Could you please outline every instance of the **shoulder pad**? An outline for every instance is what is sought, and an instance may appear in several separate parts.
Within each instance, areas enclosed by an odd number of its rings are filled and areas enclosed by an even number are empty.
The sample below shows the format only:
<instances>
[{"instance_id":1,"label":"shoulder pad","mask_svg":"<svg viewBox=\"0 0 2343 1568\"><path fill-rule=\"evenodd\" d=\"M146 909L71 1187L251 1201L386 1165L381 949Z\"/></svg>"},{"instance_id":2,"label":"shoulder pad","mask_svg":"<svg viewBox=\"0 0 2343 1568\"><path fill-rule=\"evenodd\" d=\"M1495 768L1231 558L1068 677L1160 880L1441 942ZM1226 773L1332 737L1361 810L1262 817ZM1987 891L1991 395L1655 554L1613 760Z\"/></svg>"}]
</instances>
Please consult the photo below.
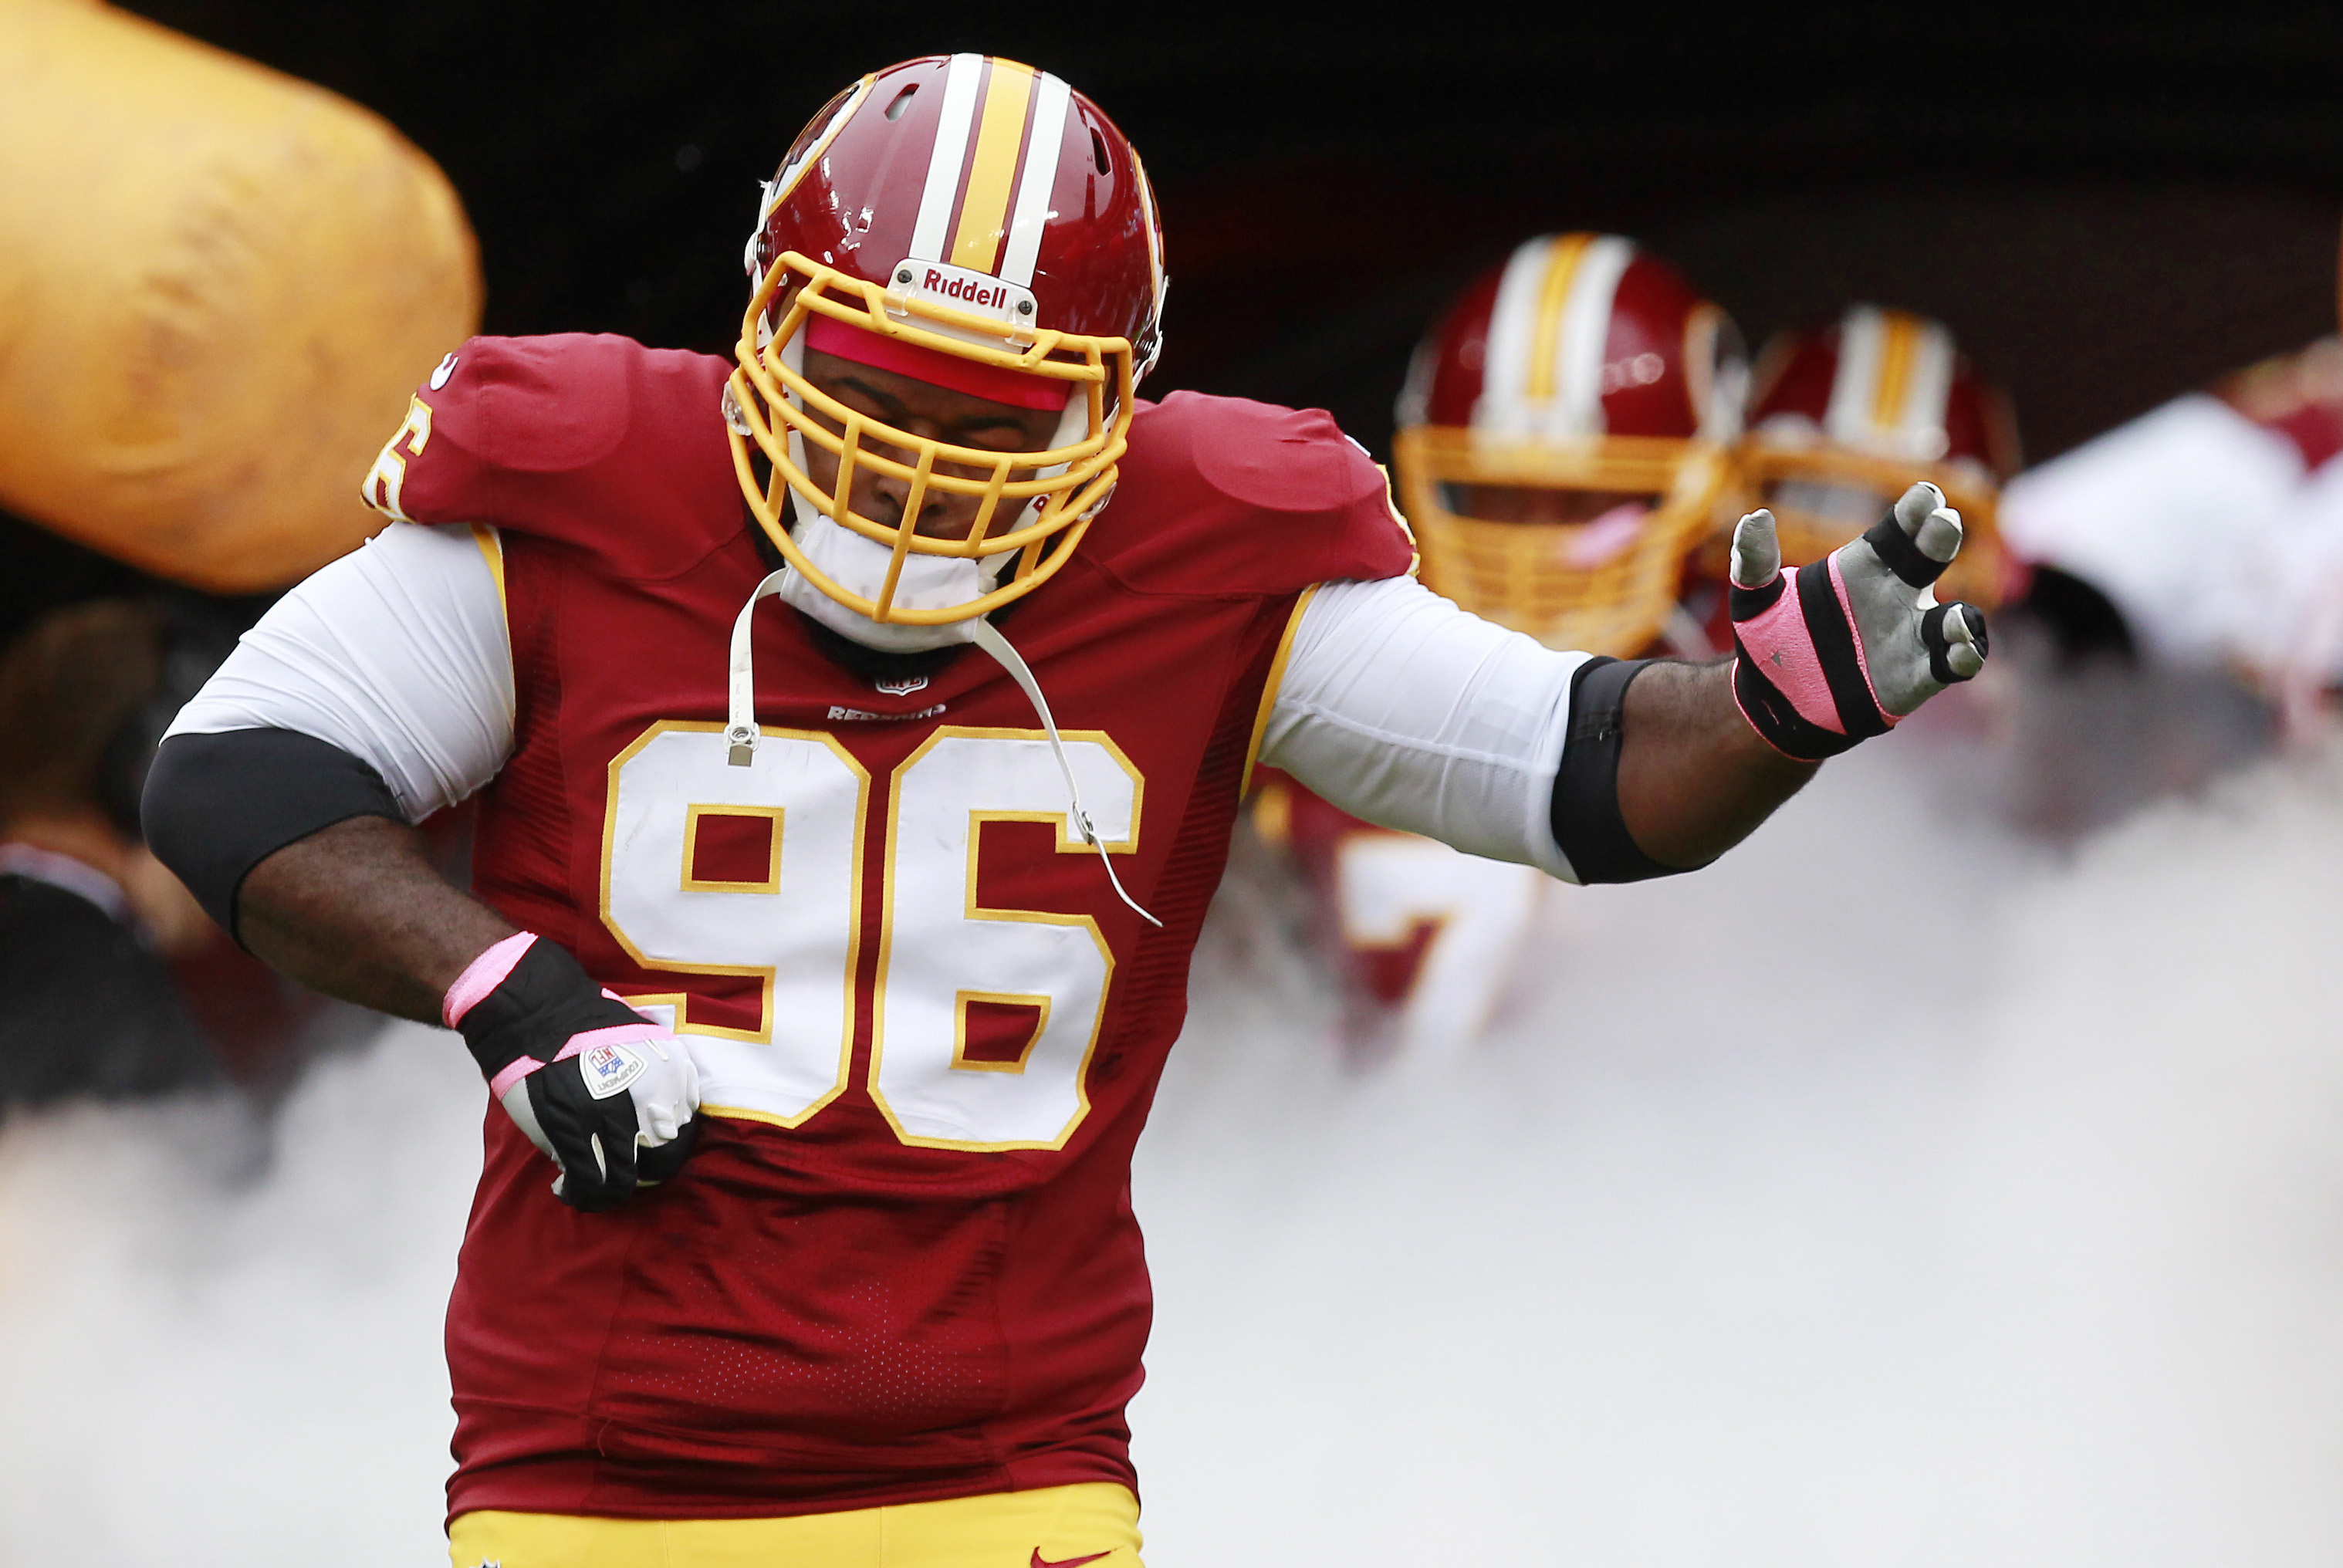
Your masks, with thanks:
<instances>
[{"instance_id":1,"label":"shoulder pad","mask_svg":"<svg viewBox=\"0 0 2343 1568\"><path fill-rule=\"evenodd\" d=\"M649 348L619 336L573 334L524 338L474 337L447 357L410 401L407 418L386 447L364 486L367 501L395 519L416 522L486 524L585 547L633 572L658 575L662 564L679 570L740 526L741 508L719 406L727 364L706 355Z\"/></svg>"},{"instance_id":2,"label":"shoulder pad","mask_svg":"<svg viewBox=\"0 0 2343 1568\"><path fill-rule=\"evenodd\" d=\"M1392 505L1385 474L1322 409L1298 410L1242 399L1178 392L1158 405L1140 405L1114 496L1082 547L1083 555L1131 588L1142 591L1205 594L1283 593L1326 580L1393 578L1413 569L1413 542Z\"/></svg>"}]
</instances>

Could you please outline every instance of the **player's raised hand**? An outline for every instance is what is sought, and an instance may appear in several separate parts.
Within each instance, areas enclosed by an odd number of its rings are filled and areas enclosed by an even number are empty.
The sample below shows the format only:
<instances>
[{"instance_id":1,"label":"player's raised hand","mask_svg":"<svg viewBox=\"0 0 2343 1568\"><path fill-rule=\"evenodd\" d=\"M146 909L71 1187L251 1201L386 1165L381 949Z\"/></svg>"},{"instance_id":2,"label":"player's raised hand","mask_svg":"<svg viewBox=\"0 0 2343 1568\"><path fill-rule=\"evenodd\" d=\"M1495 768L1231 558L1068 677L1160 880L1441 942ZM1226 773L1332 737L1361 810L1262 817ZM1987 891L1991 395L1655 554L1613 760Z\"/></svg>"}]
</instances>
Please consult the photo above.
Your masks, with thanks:
<instances>
[{"instance_id":1,"label":"player's raised hand","mask_svg":"<svg viewBox=\"0 0 2343 1568\"><path fill-rule=\"evenodd\" d=\"M1826 558L1783 574L1774 518L1763 508L1741 518L1733 538L1728 603L1735 635L1734 696L1745 718L1767 742L1791 758L1816 761L1884 732L1947 685L1975 677L1988 649L1985 616L1972 605L1936 603L1932 587L1959 551L1962 522L1934 484L1913 485L1881 521Z\"/></svg>"},{"instance_id":2,"label":"player's raised hand","mask_svg":"<svg viewBox=\"0 0 2343 1568\"><path fill-rule=\"evenodd\" d=\"M461 1031L501 1106L526 1135L561 1168L552 1190L565 1203L589 1213L612 1208L632 1196L638 1185L663 1181L680 1169L696 1137L699 1091L696 1068L681 1041L593 981L567 950L531 933L520 933L484 951L447 991L442 1010L447 1025Z\"/></svg>"}]
</instances>

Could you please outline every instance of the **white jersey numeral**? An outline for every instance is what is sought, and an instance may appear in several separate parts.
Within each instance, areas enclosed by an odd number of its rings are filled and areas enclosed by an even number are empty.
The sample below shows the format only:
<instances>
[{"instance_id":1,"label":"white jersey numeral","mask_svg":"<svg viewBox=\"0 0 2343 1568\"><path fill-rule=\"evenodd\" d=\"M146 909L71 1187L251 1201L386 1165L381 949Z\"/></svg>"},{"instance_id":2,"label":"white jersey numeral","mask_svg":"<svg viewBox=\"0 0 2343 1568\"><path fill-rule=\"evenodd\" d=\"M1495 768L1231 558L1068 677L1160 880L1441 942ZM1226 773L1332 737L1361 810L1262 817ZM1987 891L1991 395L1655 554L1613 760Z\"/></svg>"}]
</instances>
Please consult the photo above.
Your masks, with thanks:
<instances>
[{"instance_id":1,"label":"white jersey numeral","mask_svg":"<svg viewBox=\"0 0 2343 1568\"><path fill-rule=\"evenodd\" d=\"M407 415L397 433L385 444L361 486L364 501L396 521L412 522L403 508L403 485L407 457L422 456L431 436L433 410L417 396L411 396Z\"/></svg>"},{"instance_id":2,"label":"white jersey numeral","mask_svg":"<svg viewBox=\"0 0 2343 1568\"><path fill-rule=\"evenodd\" d=\"M1547 880L1535 868L1472 857L1438 841L1409 834L1373 830L1345 834L1335 847L1335 883L1341 935L1348 947L1367 950L1404 947L1423 925L1434 930L1397 1020L1397 1050L1405 1056L1440 1059L1465 1047L1483 1031Z\"/></svg>"},{"instance_id":3,"label":"white jersey numeral","mask_svg":"<svg viewBox=\"0 0 2343 1568\"><path fill-rule=\"evenodd\" d=\"M728 1028L698 1017L682 992L629 996L628 1000L671 1015L699 1068L708 1110L799 1126L833 1099L848 1081L855 1021L864 834L872 804L870 777L831 736L766 728L749 767L733 768L718 723L659 723L612 761L604 845L602 920L623 948L647 970L757 977L763 986L759 1028ZM1040 731L943 727L894 772L888 800L869 1089L900 1138L910 1145L973 1150L1061 1148L1088 1113L1086 1079L1114 959L1089 915L980 907L976 877L983 823L1031 820L1052 825L1060 853L1093 854L1068 818L1065 779ZM1065 732L1064 749L1098 835L1112 853L1135 849L1143 784L1137 770L1102 732ZM711 879L698 850L700 830L717 817L769 819L770 853L756 865L727 865L737 879Z\"/></svg>"},{"instance_id":4,"label":"white jersey numeral","mask_svg":"<svg viewBox=\"0 0 2343 1568\"><path fill-rule=\"evenodd\" d=\"M1052 824L1061 854L1094 854L1068 819L1066 780L1041 732L944 727L897 769L888 849L887 927L880 941L879 1026L874 1031L872 1093L903 1141L922 1146L998 1149L1061 1147L1087 1112L1086 1070L1099 1030L1113 955L1089 916L984 908L977 902L980 825L1001 819ZM1061 739L1094 829L1111 852L1134 849L1141 785L1137 771L1102 733L1066 731ZM996 1008L1022 1050L970 1055L971 1009Z\"/></svg>"},{"instance_id":5,"label":"white jersey numeral","mask_svg":"<svg viewBox=\"0 0 2343 1568\"><path fill-rule=\"evenodd\" d=\"M678 1031L689 1035L706 1105L796 1126L845 1086L851 1050L856 920L860 909L862 833L870 786L867 773L831 737L767 729L749 767L729 767L722 725L710 722L658 725L612 761L605 831L602 919L621 947L644 968L690 974L754 975L763 981L759 1028L725 1028L699 1018L680 993L628 1000L673 1004ZM766 877L723 883L696 877L699 833L720 817L766 818L771 823Z\"/></svg>"}]
</instances>

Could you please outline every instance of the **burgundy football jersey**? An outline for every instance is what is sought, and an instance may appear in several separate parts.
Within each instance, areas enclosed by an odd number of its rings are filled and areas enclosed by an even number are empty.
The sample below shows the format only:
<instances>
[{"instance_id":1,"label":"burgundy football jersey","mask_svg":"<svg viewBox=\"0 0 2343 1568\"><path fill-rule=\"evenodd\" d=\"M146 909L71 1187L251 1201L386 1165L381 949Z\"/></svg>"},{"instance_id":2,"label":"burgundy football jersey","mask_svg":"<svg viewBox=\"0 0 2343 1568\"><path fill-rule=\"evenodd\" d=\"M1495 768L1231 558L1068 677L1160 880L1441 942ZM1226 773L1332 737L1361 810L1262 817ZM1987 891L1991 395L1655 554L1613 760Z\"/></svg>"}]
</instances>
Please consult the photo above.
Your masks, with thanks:
<instances>
[{"instance_id":1,"label":"burgundy football jersey","mask_svg":"<svg viewBox=\"0 0 2343 1568\"><path fill-rule=\"evenodd\" d=\"M1318 580L1396 576L1413 558L1378 469L1323 415L1181 393L1139 408L1117 492L1064 571L996 621L1030 663L1057 718L1088 809L1153 930L1118 900L1097 855L1068 827L1065 783L1027 699L988 655L965 647L917 673L852 672L795 611L764 599L753 626L759 745L737 767L723 740L731 623L769 567L738 492L719 400L727 362L605 337L472 341L418 397L381 499L411 519L496 526L516 678L516 751L482 801L475 888L514 922L564 943L604 985L677 1020L703 1074L703 1135L684 1174L608 1214L578 1214L552 1197L550 1166L495 1108L447 1328L458 1422L450 1506L674 1518L788 1514L1098 1480L1132 1484L1123 1408L1139 1385L1151 1300L1128 1184L1132 1147L1183 1014L1191 950L1217 881L1280 648L1302 590Z\"/></svg>"}]
</instances>

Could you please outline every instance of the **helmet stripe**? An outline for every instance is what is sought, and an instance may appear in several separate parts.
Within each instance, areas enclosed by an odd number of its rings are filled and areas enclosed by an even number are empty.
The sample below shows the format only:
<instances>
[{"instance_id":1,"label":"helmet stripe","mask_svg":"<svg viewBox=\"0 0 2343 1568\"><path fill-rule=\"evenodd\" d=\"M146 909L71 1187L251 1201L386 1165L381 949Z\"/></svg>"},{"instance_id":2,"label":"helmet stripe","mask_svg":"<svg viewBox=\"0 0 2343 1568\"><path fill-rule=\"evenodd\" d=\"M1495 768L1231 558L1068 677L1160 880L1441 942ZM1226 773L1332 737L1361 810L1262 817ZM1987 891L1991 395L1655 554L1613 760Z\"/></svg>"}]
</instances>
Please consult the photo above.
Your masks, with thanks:
<instances>
[{"instance_id":1,"label":"helmet stripe","mask_svg":"<svg viewBox=\"0 0 2343 1568\"><path fill-rule=\"evenodd\" d=\"M1842 318L1838 337L1837 360L1824 422L1825 433L1835 441L1865 449L1875 444L1867 438L1876 422L1875 417L1886 327L1881 311L1875 307L1860 305L1850 307Z\"/></svg>"},{"instance_id":2,"label":"helmet stripe","mask_svg":"<svg viewBox=\"0 0 2343 1568\"><path fill-rule=\"evenodd\" d=\"M1621 278L1637 254L1632 243L1618 236L1580 233L1529 241L1516 249L1504 269L1492 309L1482 394L1474 407L1473 425L1493 435L1560 438L1603 434L1607 423L1602 398L1602 375L1608 345L1610 320Z\"/></svg>"},{"instance_id":3,"label":"helmet stripe","mask_svg":"<svg viewBox=\"0 0 2343 1568\"><path fill-rule=\"evenodd\" d=\"M951 265L990 273L996 262L1006 223L1011 189L1023 138L1035 75L1031 68L1012 61L993 59L976 137L976 145L950 258Z\"/></svg>"},{"instance_id":4,"label":"helmet stripe","mask_svg":"<svg viewBox=\"0 0 2343 1568\"><path fill-rule=\"evenodd\" d=\"M1917 450L1924 448L1931 460L1942 456L1954 370L1954 350L1949 333L1939 322L1915 317L1915 349L1903 421Z\"/></svg>"},{"instance_id":5,"label":"helmet stripe","mask_svg":"<svg viewBox=\"0 0 2343 1568\"><path fill-rule=\"evenodd\" d=\"M1036 266L1041 238L1050 215L1049 203L1055 185L1062 147L1065 119L1070 106L1071 90L1063 79L1045 73L1039 79L1024 166L1018 186L1003 263L998 276L1011 283L1030 287ZM1153 236L1151 229L1151 262Z\"/></svg>"},{"instance_id":6,"label":"helmet stripe","mask_svg":"<svg viewBox=\"0 0 2343 1568\"><path fill-rule=\"evenodd\" d=\"M1554 397L1556 389L1556 364L1560 355L1564 310L1578 267L1593 236L1574 233L1553 243L1538 293L1531 340L1531 354L1523 393L1533 403L1544 403Z\"/></svg>"},{"instance_id":7,"label":"helmet stripe","mask_svg":"<svg viewBox=\"0 0 2343 1568\"><path fill-rule=\"evenodd\" d=\"M913 260L941 261L944 244L958 192L985 60L980 55L965 54L950 57L940 115L909 255Z\"/></svg>"},{"instance_id":8,"label":"helmet stripe","mask_svg":"<svg viewBox=\"0 0 2343 1568\"><path fill-rule=\"evenodd\" d=\"M1884 431L1895 431L1903 425L1915 348L1915 322L1902 312L1883 312L1883 332L1871 412L1873 427Z\"/></svg>"},{"instance_id":9,"label":"helmet stripe","mask_svg":"<svg viewBox=\"0 0 2343 1568\"><path fill-rule=\"evenodd\" d=\"M1848 310L1840 326L1838 360L1824 426L1831 438L1857 449L1911 460L1930 461L1940 456L1952 377L1954 351L1948 336L1939 323L1901 311L1860 305Z\"/></svg>"},{"instance_id":10,"label":"helmet stripe","mask_svg":"<svg viewBox=\"0 0 2343 1568\"><path fill-rule=\"evenodd\" d=\"M1535 421L1528 396L1532 359L1540 334L1541 304L1557 252L1565 242L1553 237L1540 237L1521 243L1507 260L1493 306L1481 396L1476 400L1472 425L1505 436L1528 436Z\"/></svg>"},{"instance_id":11,"label":"helmet stripe","mask_svg":"<svg viewBox=\"0 0 2343 1568\"><path fill-rule=\"evenodd\" d=\"M1599 435L1607 431L1608 420L1603 398L1603 374L1607 357L1611 324L1620 282L1636 253L1632 243L1618 236L1595 236L1588 242L1572 277L1558 338L1557 387L1544 423L1548 433L1558 436Z\"/></svg>"}]
</instances>

